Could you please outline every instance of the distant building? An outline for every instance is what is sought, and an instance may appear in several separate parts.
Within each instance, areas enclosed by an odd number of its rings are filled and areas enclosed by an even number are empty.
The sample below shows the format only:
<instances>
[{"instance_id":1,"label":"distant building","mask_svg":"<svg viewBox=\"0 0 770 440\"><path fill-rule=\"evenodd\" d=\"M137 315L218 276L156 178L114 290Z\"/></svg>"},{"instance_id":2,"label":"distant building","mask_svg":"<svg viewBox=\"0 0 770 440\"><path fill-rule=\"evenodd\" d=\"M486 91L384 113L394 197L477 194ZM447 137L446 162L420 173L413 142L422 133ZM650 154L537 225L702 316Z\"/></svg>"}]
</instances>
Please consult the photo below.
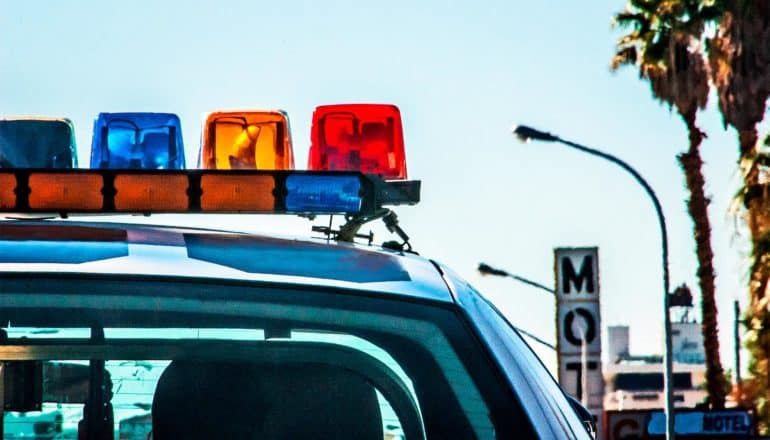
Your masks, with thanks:
<instances>
[{"instance_id":1,"label":"distant building","mask_svg":"<svg viewBox=\"0 0 770 440\"><path fill-rule=\"evenodd\" d=\"M664 368L662 355L631 355L629 341L629 326L609 326L608 331L609 347L608 351L609 357L604 369L605 389L604 410L621 410L663 408L665 404L664 381L663 374ZM704 400L707 395L705 388L705 355L700 324L696 322L672 322L672 334L674 369L674 397L676 407L693 407Z\"/></svg>"}]
</instances>

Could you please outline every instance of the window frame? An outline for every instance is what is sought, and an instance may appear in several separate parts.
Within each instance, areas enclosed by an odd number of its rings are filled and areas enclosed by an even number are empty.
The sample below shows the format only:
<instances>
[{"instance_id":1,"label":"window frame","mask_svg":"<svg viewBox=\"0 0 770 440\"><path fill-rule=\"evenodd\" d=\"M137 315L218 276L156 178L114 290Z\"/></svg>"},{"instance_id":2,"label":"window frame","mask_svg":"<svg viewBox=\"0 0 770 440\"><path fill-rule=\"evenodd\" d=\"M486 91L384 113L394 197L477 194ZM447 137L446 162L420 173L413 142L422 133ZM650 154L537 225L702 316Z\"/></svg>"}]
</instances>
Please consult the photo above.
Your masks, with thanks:
<instances>
[{"instance_id":1,"label":"window frame","mask_svg":"<svg viewBox=\"0 0 770 440\"><path fill-rule=\"evenodd\" d=\"M35 294L53 294L76 309L78 299L91 296L98 297L98 291L134 298L146 298L149 307L160 303L153 292L163 291L163 300L183 299L200 301L198 312L156 311L157 316L151 317L144 311L124 311L122 320L153 324L162 327L170 316L178 315L186 319L217 317L205 327L249 328L248 323L254 324L257 319L244 316L226 316L215 310L205 310L206 306L218 301L267 302L278 304L310 304L353 311L373 310L379 313L388 313L402 317L423 319L441 330L478 392L483 395L489 412L488 416L495 429L496 438L518 438L522 432L534 432L517 398L505 392L505 384L500 382L502 375L496 370L497 365L484 355L483 345L465 322L459 309L453 303L393 294L333 287L205 278L111 275L98 274L6 273L0 276L4 292L25 292L31 302L21 309L10 307L1 294L0 320L17 322L25 326L65 327L91 319L94 323L110 316L110 311L89 309L77 316L51 313L57 308L46 309L43 298L35 300ZM348 328L340 328L339 331L369 339L374 331L362 331L357 335ZM108 321L107 327L115 327L116 321ZM418 395L421 408L425 399ZM33 304L39 304L39 309L30 309ZM395 354L389 353L400 363ZM511 416L517 412L521 417Z\"/></svg>"}]
</instances>

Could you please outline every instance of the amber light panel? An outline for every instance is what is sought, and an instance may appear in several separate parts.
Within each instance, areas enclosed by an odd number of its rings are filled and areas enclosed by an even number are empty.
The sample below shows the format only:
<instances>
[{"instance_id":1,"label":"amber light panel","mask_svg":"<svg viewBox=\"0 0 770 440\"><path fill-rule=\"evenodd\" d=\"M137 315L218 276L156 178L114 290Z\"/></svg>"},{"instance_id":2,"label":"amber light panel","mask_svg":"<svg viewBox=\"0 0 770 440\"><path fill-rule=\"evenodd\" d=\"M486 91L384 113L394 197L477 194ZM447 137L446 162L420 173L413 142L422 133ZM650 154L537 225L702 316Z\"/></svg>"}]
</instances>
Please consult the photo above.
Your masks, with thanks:
<instances>
[{"instance_id":1,"label":"amber light panel","mask_svg":"<svg viewBox=\"0 0 770 440\"><path fill-rule=\"evenodd\" d=\"M147 211L158 212L177 212L187 210L189 204L187 194L189 183L186 175L178 174L120 174L115 177L114 183L116 191L114 201L116 211L137 212Z\"/></svg>"},{"instance_id":2,"label":"amber light panel","mask_svg":"<svg viewBox=\"0 0 770 440\"><path fill-rule=\"evenodd\" d=\"M204 124L200 166L206 169L247 169L270 170L294 170L293 153L288 118L285 112L279 110L271 111L223 111L209 114Z\"/></svg>"},{"instance_id":3,"label":"amber light panel","mask_svg":"<svg viewBox=\"0 0 770 440\"><path fill-rule=\"evenodd\" d=\"M29 177L30 192L29 197L29 207L33 210L43 210L62 211L66 210L81 211L98 211L102 209L103 203L103 196L101 192L103 185L103 177L98 174L88 174L82 173L76 174L52 173L32 173Z\"/></svg>"},{"instance_id":4,"label":"amber light panel","mask_svg":"<svg viewBox=\"0 0 770 440\"><path fill-rule=\"evenodd\" d=\"M0 173L0 209L10 209L15 207L16 197L14 191L16 184L15 175L10 173L4 174Z\"/></svg>"},{"instance_id":5,"label":"amber light panel","mask_svg":"<svg viewBox=\"0 0 770 440\"><path fill-rule=\"evenodd\" d=\"M218 174L201 176L201 211L222 212L237 212L241 211L260 212L273 212L275 208L275 198L274 194L275 184L274 177L269 175L242 175L234 174L230 175Z\"/></svg>"},{"instance_id":6,"label":"amber light panel","mask_svg":"<svg viewBox=\"0 0 770 440\"><path fill-rule=\"evenodd\" d=\"M402 124L399 110L395 105L381 104L340 104L319 106L314 112L311 133L311 145L307 169L323 171L342 170L359 171L369 174L377 174L386 179L403 180L407 178Z\"/></svg>"}]
</instances>

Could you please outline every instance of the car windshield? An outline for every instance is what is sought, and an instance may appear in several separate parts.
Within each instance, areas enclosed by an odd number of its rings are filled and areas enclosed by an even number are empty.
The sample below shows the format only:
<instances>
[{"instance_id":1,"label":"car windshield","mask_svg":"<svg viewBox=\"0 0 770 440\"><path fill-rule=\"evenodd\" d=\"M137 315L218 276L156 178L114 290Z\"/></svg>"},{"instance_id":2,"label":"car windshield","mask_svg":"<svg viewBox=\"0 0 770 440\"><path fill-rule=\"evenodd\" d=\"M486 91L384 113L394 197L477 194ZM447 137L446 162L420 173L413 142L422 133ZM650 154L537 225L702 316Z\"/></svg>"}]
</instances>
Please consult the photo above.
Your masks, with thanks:
<instances>
[{"instance_id":1,"label":"car windshield","mask_svg":"<svg viewBox=\"0 0 770 440\"><path fill-rule=\"evenodd\" d=\"M122 439L311 438L409 439L414 438L517 438L530 424L509 393L495 378L500 376L455 310L442 304L411 302L390 295L284 285L157 279L63 277L4 278L0 307L5 340L0 349L6 387L3 438L118 438Z\"/></svg>"}]
</instances>

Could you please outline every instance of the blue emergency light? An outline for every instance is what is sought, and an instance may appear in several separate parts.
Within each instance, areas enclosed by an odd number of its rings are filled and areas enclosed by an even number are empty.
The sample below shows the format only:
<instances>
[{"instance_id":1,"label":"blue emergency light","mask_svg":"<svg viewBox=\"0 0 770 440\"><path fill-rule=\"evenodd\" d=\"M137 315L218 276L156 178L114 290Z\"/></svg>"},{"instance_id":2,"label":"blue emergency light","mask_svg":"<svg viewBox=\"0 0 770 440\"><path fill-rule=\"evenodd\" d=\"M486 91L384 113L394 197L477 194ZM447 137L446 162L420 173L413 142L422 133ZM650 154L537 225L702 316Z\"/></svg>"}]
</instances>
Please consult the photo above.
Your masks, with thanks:
<instances>
[{"instance_id":1,"label":"blue emergency light","mask_svg":"<svg viewBox=\"0 0 770 440\"><path fill-rule=\"evenodd\" d=\"M180 121L178 115L167 113L100 113L94 124L91 154L91 169L185 169L185 162Z\"/></svg>"},{"instance_id":2,"label":"blue emergency light","mask_svg":"<svg viewBox=\"0 0 770 440\"><path fill-rule=\"evenodd\" d=\"M286 182L287 195L285 200L286 210L290 212L302 213L306 212L315 213L356 213L361 211L362 203L362 194L361 179L354 175L328 175L306 174L292 174L287 177Z\"/></svg>"},{"instance_id":3,"label":"blue emergency light","mask_svg":"<svg viewBox=\"0 0 770 440\"><path fill-rule=\"evenodd\" d=\"M30 117L0 119L0 168L50 168L55 169L72 168L77 165L76 158L74 129L71 120L64 118Z\"/></svg>"}]
</instances>

